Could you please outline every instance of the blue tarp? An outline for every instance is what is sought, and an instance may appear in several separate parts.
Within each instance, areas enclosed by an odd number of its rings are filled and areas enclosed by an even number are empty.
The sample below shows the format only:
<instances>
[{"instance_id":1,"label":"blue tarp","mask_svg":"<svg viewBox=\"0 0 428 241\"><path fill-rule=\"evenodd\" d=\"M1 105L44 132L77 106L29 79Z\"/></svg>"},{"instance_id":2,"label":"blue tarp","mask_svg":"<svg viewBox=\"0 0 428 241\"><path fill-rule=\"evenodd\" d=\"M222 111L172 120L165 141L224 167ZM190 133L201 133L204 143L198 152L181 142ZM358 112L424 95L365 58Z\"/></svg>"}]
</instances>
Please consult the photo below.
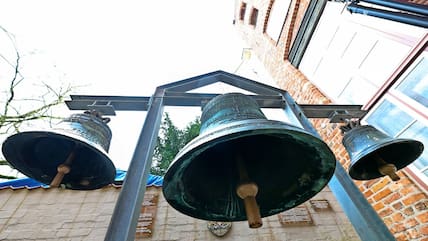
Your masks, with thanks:
<instances>
[{"instance_id":1,"label":"blue tarp","mask_svg":"<svg viewBox=\"0 0 428 241\"><path fill-rule=\"evenodd\" d=\"M25 187L29 189L37 188L39 187L48 188L49 186L49 185L44 184L33 179L29 178L21 178L17 179L14 179L9 181L3 182L0 183L0 189L5 188L21 188Z\"/></svg>"},{"instance_id":2,"label":"blue tarp","mask_svg":"<svg viewBox=\"0 0 428 241\"><path fill-rule=\"evenodd\" d=\"M24 187L30 189L42 187L43 188L47 188L50 186L43 183L42 183L30 178L18 178L20 179L16 179L0 183L0 189L5 188L11 188L15 189ZM163 177L149 174L147 181L147 186L162 186L163 182ZM116 174L115 183L119 183L123 181L126 175L126 171L120 170L116 170Z\"/></svg>"}]
</instances>

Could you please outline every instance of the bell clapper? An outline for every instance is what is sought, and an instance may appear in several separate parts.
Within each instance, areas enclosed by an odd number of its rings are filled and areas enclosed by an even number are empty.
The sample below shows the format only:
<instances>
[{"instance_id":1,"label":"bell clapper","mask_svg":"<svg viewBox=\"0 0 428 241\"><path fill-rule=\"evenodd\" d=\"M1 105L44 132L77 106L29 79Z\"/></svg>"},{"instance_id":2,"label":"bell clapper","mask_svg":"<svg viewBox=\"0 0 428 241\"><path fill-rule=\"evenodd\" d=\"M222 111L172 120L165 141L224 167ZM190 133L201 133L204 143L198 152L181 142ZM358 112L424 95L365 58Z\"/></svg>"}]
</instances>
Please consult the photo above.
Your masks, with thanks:
<instances>
[{"instance_id":1,"label":"bell clapper","mask_svg":"<svg viewBox=\"0 0 428 241\"><path fill-rule=\"evenodd\" d=\"M250 228L258 228L262 226L262 221L260 213L259 207L255 198L258 192L258 187L256 183L249 181L249 177L242 160L238 154L237 158L237 162L240 179L240 183L237 187L236 192L239 197L243 199L247 217L248 223Z\"/></svg>"},{"instance_id":2,"label":"bell clapper","mask_svg":"<svg viewBox=\"0 0 428 241\"><path fill-rule=\"evenodd\" d=\"M70 172L70 167L64 164L62 164L57 167L57 173L53 180L51 181L50 186L51 187L59 187L64 176Z\"/></svg>"},{"instance_id":3,"label":"bell clapper","mask_svg":"<svg viewBox=\"0 0 428 241\"><path fill-rule=\"evenodd\" d=\"M376 155L375 157L378 164L378 171L383 175L388 175L393 181L397 181L401 179L400 178L396 173L397 169L395 165L390 163L385 162L379 155Z\"/></svg>"},{"instance_id":4,"label":"bell clapper","mask_svg":"<svg viewBox=\"0 0 428 241\"><path fill-rule=\"evenodd\" d=\"M69 173L71 169L70 166L72 162L75 157L75 152L77 145L77 143L75 146L68 156L65 162L57 167L57 173L53 179L50 184L50 187L59 187L65 175Z\"/></svg>"}]
</instances>

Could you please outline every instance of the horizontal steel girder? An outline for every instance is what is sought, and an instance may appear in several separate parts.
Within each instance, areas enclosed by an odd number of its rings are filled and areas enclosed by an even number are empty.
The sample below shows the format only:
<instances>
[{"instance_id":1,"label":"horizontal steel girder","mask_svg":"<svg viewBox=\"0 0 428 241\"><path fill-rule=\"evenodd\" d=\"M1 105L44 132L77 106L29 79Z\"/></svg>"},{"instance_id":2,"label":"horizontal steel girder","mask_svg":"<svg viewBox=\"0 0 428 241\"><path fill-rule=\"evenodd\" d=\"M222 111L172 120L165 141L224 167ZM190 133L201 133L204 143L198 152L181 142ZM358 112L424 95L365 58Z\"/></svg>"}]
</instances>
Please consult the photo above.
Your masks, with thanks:
<instances>
[{"instance_id":1,"label":"horizontal steel girder","mask_svg":"<svg viewBox=\"0 0 428 241\"><path fill-rule=\"evenodd\" d=\"M151 98L160 98L158 97L116 96L75 95L71 95L71 100L64 101L70 110L84 110L93 109L98 110L105 115L114 115L115 111L147 111L150 104ZM342 122L346 119L356 118L360 119L366 114L366 110L361 110L362 105L330 105L308 104L298 104L307 118L329 118L333 122ZM163 100L165 106L198 106L203 107L207 102L218 94L183 93L181 92L170 92L166 91ZM285 108L285 101L281 95L249 95L255 98L261 108Z\"/></svg>"}]
</instances>

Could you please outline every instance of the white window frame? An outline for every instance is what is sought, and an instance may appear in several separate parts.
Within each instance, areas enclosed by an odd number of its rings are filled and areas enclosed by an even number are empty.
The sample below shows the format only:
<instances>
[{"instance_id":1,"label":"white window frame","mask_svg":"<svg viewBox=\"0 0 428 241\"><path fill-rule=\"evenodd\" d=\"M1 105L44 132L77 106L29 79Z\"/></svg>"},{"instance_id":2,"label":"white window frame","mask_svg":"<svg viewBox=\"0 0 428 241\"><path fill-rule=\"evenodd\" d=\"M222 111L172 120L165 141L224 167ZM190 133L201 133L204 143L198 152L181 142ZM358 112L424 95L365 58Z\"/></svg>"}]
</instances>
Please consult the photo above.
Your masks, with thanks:
<instances>
[{"instance_id":1,"label":"white window frame","mask_svg":"<svg viewBox=\"0 0 428 241\"><path fill-rule=\"evenodd\" d=\"M412 124L418 121L428 128L428 107L425 106L396 89L405 79L409 73L413 70L417 63L423 58L428 58L428 47L427 45L428 37L425 37L425 43L421 49L420 53L405 70L388 88L383 89L384 93L382 97L377 99L374 105L370 107L370 111L362 121L363 124L367 124L366 119L377 110L380 105L386 100L390 102L398 108L413 118ZM417 168L411 164L403 170L428 194L428 177L422 173L428 166L427 166L422 169ZM394 136L392 137L399 137L407 129L412 125L410 124ZM424 143L425 147L425 152L428 151L428 143Z\"/></svg>"},{"instance_id":2,"label":"white window frame","mask_svg":"<svg viewBox=\"0 0 428 241\"><path fill-rule=\"evenodd\" d=\"M274 0L268 17L267 25L265 31L265 32L270 38L276 42L278 42L280 38L284 25L285 22L291 5L292 0Z\"/></svg>"}]
</instances>

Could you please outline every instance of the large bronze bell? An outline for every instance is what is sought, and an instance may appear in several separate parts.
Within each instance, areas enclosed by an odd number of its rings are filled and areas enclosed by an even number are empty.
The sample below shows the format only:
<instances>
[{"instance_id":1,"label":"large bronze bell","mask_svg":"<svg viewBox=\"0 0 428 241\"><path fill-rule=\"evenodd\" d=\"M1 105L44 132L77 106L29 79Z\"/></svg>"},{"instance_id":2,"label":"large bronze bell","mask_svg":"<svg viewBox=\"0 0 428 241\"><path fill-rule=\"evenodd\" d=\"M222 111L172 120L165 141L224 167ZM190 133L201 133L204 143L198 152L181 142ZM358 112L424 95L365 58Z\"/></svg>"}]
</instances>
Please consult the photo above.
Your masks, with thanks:
<instances>
[{"instance_id":1,"label":"large bronze bell","mask_svg":"<svg viewBox=\"0 0 428 241\"><path fill-rule=\"evenodd\" d=\"M360 180L368 180L373 179L387 175L393 180L396 181L400 179L396 172L396 171L405 167L417 159L422 153L424 148L422 143L416 140L400 138L399 139L393 138L376 129L373 126L367 125L362 126L358 125L345 132L342 142L350 157L351 161L351 165L349 170L349 174L353 179Z\"/></svg>"},{"instance_id":2,"label":"large bronze bell","mask_svg":"<svg viewBox=\"0 0 428 241\"><path fill-rule=\"evenodd\" d=\"M48 184L52 187L57 187L61 184L70 189L84 190L88 190L100 188L113 182L116 174L115 167L107 155L112 135L109 127L107 126L108 118L102 118L98 113L88 111L82 114L74 114L60 122L54 129L46 131L28 131L15 134L7 138L3 144L2 149L4 155L7 161L14 167L22 173L34 179L43 183Z\"/></svg>"},{"instance_id":3,"label":"large bronze bell","mask_svg":"<svg viewBox=\"0 0 428 241\"><path fill-rule=\"evenodd\" d=\"M214 221L239 221L248 220L250 228L256 228L262 225L261 217L273 215L292 208L306 201L322 190L331 178L335 168L335 157L332 152L323 141L302 129L279 121L267 120L254 99L245 95L237 93L230 93L215 97L204 107L201 119L202 124L200 135L189 143L178 153L164 177L163 188L163 193L168 203L177 210L187 215L200 219Z\"/></svg>"}]
</instances>

